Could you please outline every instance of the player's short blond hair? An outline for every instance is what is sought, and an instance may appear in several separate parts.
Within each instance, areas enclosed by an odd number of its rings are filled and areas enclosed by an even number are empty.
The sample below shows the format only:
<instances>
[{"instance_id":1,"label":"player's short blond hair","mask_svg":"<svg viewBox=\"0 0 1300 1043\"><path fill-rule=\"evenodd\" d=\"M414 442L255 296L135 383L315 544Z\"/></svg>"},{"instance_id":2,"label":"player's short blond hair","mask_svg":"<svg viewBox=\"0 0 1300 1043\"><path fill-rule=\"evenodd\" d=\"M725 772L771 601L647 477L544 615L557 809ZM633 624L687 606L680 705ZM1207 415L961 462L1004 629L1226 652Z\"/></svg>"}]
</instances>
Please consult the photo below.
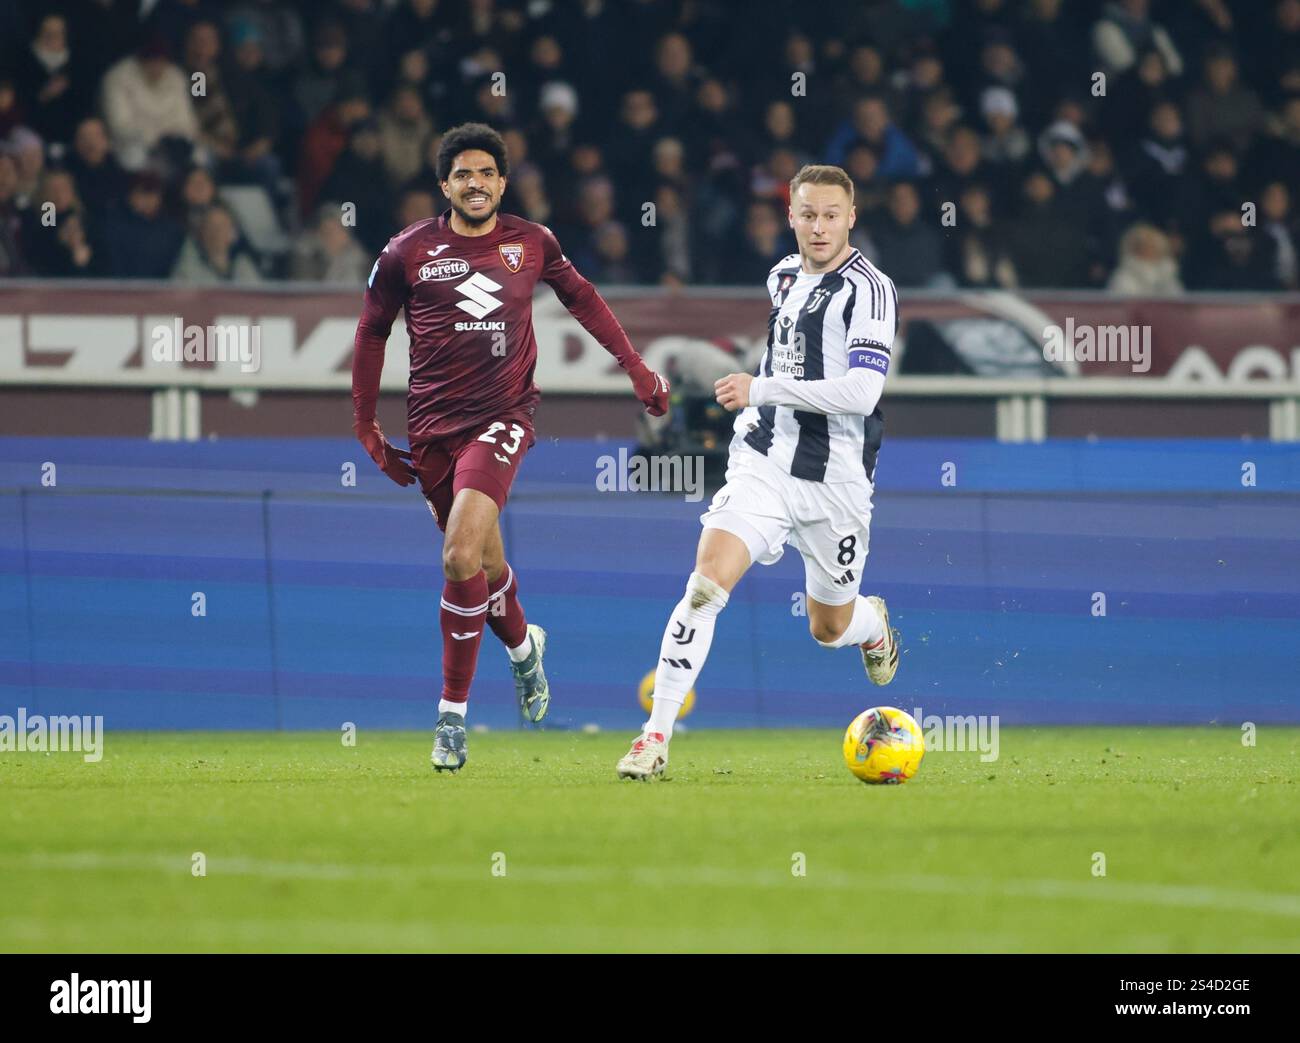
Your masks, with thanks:
<instances>
[{"instance_id":1,"label":"player's short blond hair","mask_svg":"<svg viewBox=\"0 0 1300 1043\"><path fill-rule=\"evenodd\" d=\"M804 184L836 185L844 189L852 203L854 196L854 184L849 175L839 166L820 164L808 164L803 166L791 180L789 185L791 198L795 196L799 187Z\"/></svg>"}]
</instances>

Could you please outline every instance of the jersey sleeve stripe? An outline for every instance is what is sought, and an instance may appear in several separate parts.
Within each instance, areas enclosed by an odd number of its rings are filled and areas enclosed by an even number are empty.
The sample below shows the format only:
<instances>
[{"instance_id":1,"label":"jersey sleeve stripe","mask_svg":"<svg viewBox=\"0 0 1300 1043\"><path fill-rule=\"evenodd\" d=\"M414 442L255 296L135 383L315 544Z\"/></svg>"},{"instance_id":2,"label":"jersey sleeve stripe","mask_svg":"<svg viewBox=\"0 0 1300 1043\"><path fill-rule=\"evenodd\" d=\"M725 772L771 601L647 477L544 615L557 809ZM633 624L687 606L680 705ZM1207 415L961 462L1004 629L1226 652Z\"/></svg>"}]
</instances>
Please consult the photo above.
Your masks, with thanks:
<instances>
[{"instance_id":1,"label":"jersey sleeve stripe","mask_svg":"<svg viewBox=\"0 0 1300 1043\"><path fill-rule=\"evenodd\" d=\"M877 274L870 269L863 257L853 265L853 270L866 277L872 288L872 301L871 318L879 320L884 319L886 305L884 287Z\"/></svg>"}]
</instances>

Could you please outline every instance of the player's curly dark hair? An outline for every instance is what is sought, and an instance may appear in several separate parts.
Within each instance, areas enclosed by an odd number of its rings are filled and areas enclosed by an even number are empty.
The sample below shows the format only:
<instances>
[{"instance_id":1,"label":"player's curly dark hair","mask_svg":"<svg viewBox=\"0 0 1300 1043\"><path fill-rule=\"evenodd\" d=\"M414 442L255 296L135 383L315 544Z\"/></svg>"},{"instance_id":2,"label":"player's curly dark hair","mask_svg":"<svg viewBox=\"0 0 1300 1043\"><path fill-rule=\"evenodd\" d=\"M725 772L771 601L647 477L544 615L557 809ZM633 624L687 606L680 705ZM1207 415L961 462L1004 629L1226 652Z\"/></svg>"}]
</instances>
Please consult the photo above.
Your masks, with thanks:
<instances>
[{"instance_id":1,"label":"player's curly dark hair","mask_svg":"<svg viewBox=\"0 0 1300 1043\"><path fill-rule=\"evenodd\" d=\"M466 150L481 150L494 157L500 177L508 176L508 162L505 143L498 132L486 124L470 122L454 127L444 134L439 144L436 161L436 173L440 182L449 179L455 157Z\"/></svg>"}]
</instances>

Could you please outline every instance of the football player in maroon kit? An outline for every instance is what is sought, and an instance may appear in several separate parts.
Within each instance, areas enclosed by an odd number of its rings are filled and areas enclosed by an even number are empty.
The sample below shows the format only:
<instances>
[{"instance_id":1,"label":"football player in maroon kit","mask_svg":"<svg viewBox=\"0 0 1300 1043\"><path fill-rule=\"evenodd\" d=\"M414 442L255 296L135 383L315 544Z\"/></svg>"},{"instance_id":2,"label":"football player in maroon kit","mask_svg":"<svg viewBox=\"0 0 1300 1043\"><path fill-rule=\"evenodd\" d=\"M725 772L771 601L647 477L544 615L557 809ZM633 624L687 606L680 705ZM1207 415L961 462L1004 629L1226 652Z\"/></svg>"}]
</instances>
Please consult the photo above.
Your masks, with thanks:
<instances>
[{"instance_id":1,"label":"football player in maroon kit","mask_svg":"<svg viewBox=\"0 0 1300 1043\"><path fill-rule=\"evenodd\" d=\"M353 368L354 431L379 468L402 487L418 482L444 538L442 560L445 579L440 611L443 681L432 760L435 769L458 770L466 761L465 711L485 622L508 649L522 715L539 722L548 710L549 690L542 666L546 632L527 622L519 599L518 578L506 560L498 520L525 452L534 444L533 416L540 396L533 379L538 349L532 323L532 296L538 280L548 282L562 303L628 374L637 397L652 416L667 411L669 383L646 366L606 303L566 257L548 228L498 211L509 171L501 135L484 124L468 123L447 131L440 144L436 171L451 208L437 218L416 222L391 238L371 271L356 335ZM404 309L410 344L408 410L409 453L387 441L375 417L387 337L399 309Z\"/></svg>"}]
</instances>

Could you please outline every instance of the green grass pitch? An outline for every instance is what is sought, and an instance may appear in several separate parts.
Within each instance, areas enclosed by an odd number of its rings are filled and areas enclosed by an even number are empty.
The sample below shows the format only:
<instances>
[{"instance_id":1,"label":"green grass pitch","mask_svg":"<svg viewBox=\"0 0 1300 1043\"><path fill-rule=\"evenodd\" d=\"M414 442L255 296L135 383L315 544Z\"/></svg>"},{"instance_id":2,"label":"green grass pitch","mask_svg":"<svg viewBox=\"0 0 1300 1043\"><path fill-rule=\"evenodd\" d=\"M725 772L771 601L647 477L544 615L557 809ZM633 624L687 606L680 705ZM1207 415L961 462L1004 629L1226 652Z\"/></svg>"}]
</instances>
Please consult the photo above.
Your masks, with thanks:
<instances>
[{"instance_id":1,"label":"green grass pitch","mask_svg":"<svg viewBox=\"0 0 1300 1043\"><path fill-rule=\"evenodd\" d=\"M7 951L1037 951L1300 951L1300 728L1260 727L1256 747L1243 747L1238 729L1003 728L996 763L970 753L930 752L915 779L900 787L869 787L851 778L841 763L838 732L692 731L674 740L667 782L618 782L613 769L629 735L508 732L470 735L470 764L458 775L435 776L428 767L429 734L361 732L350 749L334 734L107 734L103 762L86 765L79 754L0 754L0 947ZM195 852L206 857L206 876L192 873ZM1094 875L1095 853L1105 857L1105 876Z\"/></svg>"}]
</instances>

